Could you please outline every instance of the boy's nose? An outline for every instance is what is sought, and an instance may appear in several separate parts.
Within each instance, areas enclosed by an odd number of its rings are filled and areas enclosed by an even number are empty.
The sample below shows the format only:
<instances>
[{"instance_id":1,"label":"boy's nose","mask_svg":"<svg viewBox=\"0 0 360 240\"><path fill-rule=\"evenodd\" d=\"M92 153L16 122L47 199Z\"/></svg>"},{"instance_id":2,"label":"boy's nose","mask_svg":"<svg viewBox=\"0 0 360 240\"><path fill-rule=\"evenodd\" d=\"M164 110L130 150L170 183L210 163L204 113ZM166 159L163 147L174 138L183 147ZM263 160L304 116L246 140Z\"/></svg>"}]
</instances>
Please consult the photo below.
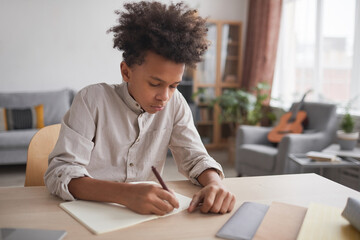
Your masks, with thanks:
<instances>
[{"instance_id":1,"label":"boy's nose","mask_svg":"<svg viewBox=\"0 0 360 240\"><path fill-rule=\"evenodd\" d=\"M169 100L169 91L167 88L163 90L158 93L157 98L162 101L166 101Z\"/></svg>"}]
</instances>

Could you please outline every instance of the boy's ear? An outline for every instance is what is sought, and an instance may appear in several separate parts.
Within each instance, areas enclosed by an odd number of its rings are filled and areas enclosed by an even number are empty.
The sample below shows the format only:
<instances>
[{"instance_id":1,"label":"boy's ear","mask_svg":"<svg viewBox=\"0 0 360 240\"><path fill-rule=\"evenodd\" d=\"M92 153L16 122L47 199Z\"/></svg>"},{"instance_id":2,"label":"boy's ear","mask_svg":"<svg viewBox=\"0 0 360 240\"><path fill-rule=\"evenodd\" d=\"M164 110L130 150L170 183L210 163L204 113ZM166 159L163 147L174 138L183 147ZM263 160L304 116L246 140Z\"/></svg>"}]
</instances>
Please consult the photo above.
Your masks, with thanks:
<instances>
[{"instance_id":1,"label":"boy's ear","mask_svg":"<svg viewBox=\"0 0 360 240\"><path fill-rule=\"evenodd\" d=\"M125 82L129 82L131 73L131 69L130 68L125 62L126 61L122 61L120 65L120 69L122 77Z\"/></svg>"}]
</instances>

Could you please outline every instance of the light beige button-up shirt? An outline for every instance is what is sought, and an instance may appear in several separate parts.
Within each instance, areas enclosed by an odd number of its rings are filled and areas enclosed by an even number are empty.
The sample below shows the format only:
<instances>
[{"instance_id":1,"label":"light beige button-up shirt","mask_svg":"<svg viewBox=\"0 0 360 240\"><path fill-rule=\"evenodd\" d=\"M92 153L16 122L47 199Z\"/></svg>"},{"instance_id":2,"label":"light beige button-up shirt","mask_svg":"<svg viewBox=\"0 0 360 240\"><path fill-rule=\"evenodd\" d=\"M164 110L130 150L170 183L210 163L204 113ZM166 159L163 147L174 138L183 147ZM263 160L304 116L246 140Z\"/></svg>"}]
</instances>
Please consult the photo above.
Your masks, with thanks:
<instances>
[{"instance_id":1,"label":"light beige button-up shirt","mask_svg":"<svg viewBox=\"0 0 360 240\"><path fill-rule=\"evenodd\" d=\"M209 156L201 141L200 137L194 125L190 108L180 92L176 90L163 110L155 114L144 112L137 102L130 96L126 82L119 85L110 85L104 83L89 86L81 90L75 97L70 109L63 118L59 138L53 151L49 157L49 166L44 177L46 185L50 192L57 195L65 200L74 200L67 186L71 179L86 176L98 179L121 182L126 182L150 180L157 180L150 169L153 165L162 173L169 147L177 164L179 172L186 176L195 184L199 184L196 179L205 169L212 168L217 170L221 178L224 177L221 165Z\"/></svg>"}]
</instances>

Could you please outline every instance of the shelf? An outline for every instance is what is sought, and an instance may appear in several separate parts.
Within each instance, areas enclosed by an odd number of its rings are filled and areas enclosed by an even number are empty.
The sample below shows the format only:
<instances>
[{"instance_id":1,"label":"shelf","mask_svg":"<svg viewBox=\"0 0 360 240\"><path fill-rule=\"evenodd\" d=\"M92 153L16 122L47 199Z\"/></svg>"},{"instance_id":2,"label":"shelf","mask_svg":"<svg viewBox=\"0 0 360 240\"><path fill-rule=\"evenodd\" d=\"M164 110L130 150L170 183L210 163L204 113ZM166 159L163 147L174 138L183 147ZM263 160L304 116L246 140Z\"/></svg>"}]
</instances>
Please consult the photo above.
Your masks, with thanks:
<instances>
[{"instance_id":1,"label":"shelf","mask_svg":"<svg viewBox=\"0 0 360 240\"><path fill-rule=\"evenodd\" d=\"M221 88L238 88L240 85L240 83L238 82L223 82L220 84Z\"/></svg>"},{"instance_id":2,"label":"shelf","mask_svg":"<svg viewBox=\"0 0 360 240\"><path fill-rule=\"evenodd\" d=\"M211 100L222 95L224 89L240 89L241 85L242 59L242 35L242 22L226 21L220 21L210 20L208 35L209 40L213 43L209 48L209 52L205 55L203 60L195 70L194 79L193 91L198 92L200 88L206 91L202 96L199 95L196 100L196 127L202 139L204 144L207 149L219 149L226 148L228 145L225 138L230 135L228 129L225 129L219 121L219 117L222 113L218 105L212 107L210 104ZM205 101L199 102L200 99Z\"/></svg>"},{"instance_id":3,"label":"shelf","mask_svg":"<svg viewBox=\"0 0 360 240\"><path fill-rule=\"evenodd\" d=\"M240 58L237 56L228 56L227 55L226 60L235 61L236 61Z\"/></svg>"},{"instance_id":4,"label":"shelf","mask_svg":"<svg viewBox=\"0 0 360 240\"><path fill-rule=\"evenodd\" d=\"M204 60L216 60L216 56L214 55L206 55L204 58Z\"/></svg>"},{"instance_id":5,"label":"shelf","mask_svg":"<svg viewBox=\"0 0 360 240\"><path fill-rule=\"evenodd\" d=\"M233 42L229 42L228 41L227 46L239 46L239 43L234 41Z\"/></svg>"},{"instance_id":6,"label":"shelf","mask_svg":"<svg viewBox=\"0 0 360 240\"><path fill-rule=\"evenodd\" d=\"M180 86L193 86L193 82L191 81L181 81L179 85Z\"/></svg>"},{"instance_id":7,"label":"shelf","mask_svg":"<svg viewBox=\"0 0 360 240\"><path fill-rule=\"evenodd\" d=\"M215 84L213 83L203 83L199 82L196 84L198 88L214 88L215 86Z\"/></svg>"},{"instance_id":8,"label":"shelf","mask_svg":"<svg viewBox=\"0 0 360 240\"><path fill-rule=\"evenodd\" d=\"M216 150L223 149L227 148L227 143L211 143L209 144L204 144L207 150Z\"/></svg>"},{"instance_id":9,"label":"shelf","mask_svg":"<svg viewBox=\"0 0 360 240\"><path fill-rule=\"evenodd\" d=\"M203 103L201 102L196 104L198 105L196 106L201 107L208 107L211 105L208 103Z\"/></svg>"},{"instance_id":10,"label":"shelf","mask_svg":"<svg viewBox=\"0 0 360 240\"><path fill-rule=\"evenodd\" d=\"M195 123L197 124L195 125L212 125L215 123L212 121L200 121Z\"/></svg>"}]
</instances>

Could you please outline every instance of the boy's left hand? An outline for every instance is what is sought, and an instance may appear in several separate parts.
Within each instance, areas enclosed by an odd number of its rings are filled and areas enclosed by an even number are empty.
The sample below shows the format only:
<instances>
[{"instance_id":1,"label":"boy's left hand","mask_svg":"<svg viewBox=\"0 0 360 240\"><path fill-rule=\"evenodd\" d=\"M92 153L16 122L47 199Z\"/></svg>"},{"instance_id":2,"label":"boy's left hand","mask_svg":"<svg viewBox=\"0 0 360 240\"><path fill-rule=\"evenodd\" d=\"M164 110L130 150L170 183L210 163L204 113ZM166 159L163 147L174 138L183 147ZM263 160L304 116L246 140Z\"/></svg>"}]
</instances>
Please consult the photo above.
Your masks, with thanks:
<instances>
[{"instance_id":1,"label":"boy's left hand","mask_svg":"<svg viewBox=\"0 0 360 240\"><path fill-rule=\"evenodd\" d=\"M214 182L207 185L194 195L187 212L193 212L197 206L201 205L200 209L202 213L219 213L223 214L229 212L234 208L235 202L235 197L232 193L227 190L223 184L218 182Z\"/></svg>"}]
</instances>

